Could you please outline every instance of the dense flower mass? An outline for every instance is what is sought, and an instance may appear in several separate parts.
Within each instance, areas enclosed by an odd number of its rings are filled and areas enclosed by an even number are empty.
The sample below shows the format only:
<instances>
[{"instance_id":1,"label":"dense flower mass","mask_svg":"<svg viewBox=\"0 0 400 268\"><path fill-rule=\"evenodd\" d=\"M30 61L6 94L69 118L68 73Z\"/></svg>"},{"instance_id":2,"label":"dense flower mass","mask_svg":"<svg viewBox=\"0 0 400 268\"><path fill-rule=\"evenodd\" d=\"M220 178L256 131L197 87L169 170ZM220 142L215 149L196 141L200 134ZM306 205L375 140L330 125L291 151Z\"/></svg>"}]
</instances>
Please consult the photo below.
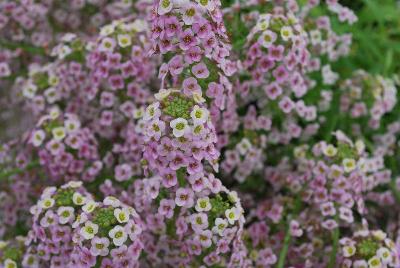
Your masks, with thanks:
<instances>
[{"instance_id":1,"label":"dense flower mass","mask_svg":"<svg viewBox=\"0 0 400 268\"><path fill-rule=\"evenodd\" d=\"M360 9L366 6L374 10L379 6L370 1L304 0L78 0L66 1L44 0L0 1L0 252L0 268L69 268L120 268L158 267L263 268L373 268L400 267L400 188L399 149L400 129L398 96L399 76L395 75L393 55L399 49L391 43L382 61L384 66L381 72L369 69L353 59L361 35L353 35ZM390 27L386 19L372 22L376 30ZM388 17L400 17L399 12L387 9ZM360 21L370 16L360 12ZM398 36L394 30L389 35Z\"/></svg>"}]
</instances>

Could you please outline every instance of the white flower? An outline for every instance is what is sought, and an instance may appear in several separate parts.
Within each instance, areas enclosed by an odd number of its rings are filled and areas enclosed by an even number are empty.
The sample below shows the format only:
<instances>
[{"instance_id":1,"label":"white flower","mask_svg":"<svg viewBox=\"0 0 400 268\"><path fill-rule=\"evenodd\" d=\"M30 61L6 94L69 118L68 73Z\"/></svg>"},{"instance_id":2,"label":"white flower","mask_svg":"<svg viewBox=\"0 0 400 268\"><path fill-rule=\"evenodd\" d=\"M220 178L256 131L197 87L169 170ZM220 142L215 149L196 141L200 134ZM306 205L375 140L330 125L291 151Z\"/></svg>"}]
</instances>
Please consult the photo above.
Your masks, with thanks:
<instances>
[{"instance_id":1,"label":"white flower","mask_svg":"<svg viewBox=\"0 0 400 268\"><path fill-rule=\"evenodd\" d=\"M323 150L324 155L329 156L327 157L332 157L336 155L338 150L337 149L337 148L330 144L326 146L325 147Z\"/></svg>"},{"instance_id":2,"label":"white flower","mask_svg":"<svg viewBox=\"0 0 400 268\"><path fill-rule=\"evenodd\" d=\"M76 191L73 195L72 199L74 204L77 205L83 205L86 201L86 197L85 197L79 193L77 192Z\"/></svg>"},{"instance_id":3,"label":"white flower","mask_svg":"<svg viewBox=\"0 0 400 268\"><path fill-rule=\"evenodd\" d=\"M59 78L58 77L54 75L50 75L48 79L48 83L52 86L54 86L58 85L59 81Z\"/></svg>"},{"instance_id":4,"label":"white flower","mask_svg":"<svg viewBox=\"0 0 400 268\"><path fill-rule=\"evenodd\" d=\"M72 50L69 46L65 45L63 45L59 47L57 53L59 59L64 59L67 55L71 54Z\"/></svg>"},{"instance_id":5,"label":"white flower","mask_svg":"<svg viewBox=\"0 0 400 268\"><path fill-rule=\"evenodd\" d=\"M125 223L129 221L129 214L130 214L128 209L126 208L121 209L117 208L114 211L114 215L118 222L121 223Z\"/></svg>"},{"instance_id":6,"label":"white flower","mask_svg":"<svg viewBox=\"0 0 400 268\"><path fill-rule=\"evenodd\" d=\"M173 130L173 135L178 138L183 136L189 129L188 123L186 119L180 118L176 118L178 119L175 119L170 122L170 126Z\"/></svg>"},{"instance_id":7,"label":"white flower","mask_svg":"<svg viewBox=\"0 0 400 268\"><path fill-rule=\"evenodd\" d=\"M160 0L158 9L158 13L159 15L163 15L171 11L173 7L173 4L171 0Z\"/></svg>"},{"instance_id":8,"label":"white flower","mask_svg":"<svg viewBox=\"0 0 400 268\"><path fill-rule=\"evenodd\" d=\"M23 87L23 92L22 92L24 97L29 98L30 98L30 99L34 97L36 92L37 92L37 87L36 85L32 83L29 83Z\"/></svg>"},{"instance_id":9,"label":"white flower","mask_svg":"<svg viewBox=\"0 0 400 268\"><path fill-rule=\"evenodd\" d=\"M48 103L52 104L58 100L59 100L59 95L55 88L51 87L46 90L45 90L44 94Z\"/></svg>"},{"instance_id":10,"label":"white flower","mask_svg":"<svg viewBox=\"0 0 400 268\"><path fill-rule=\"evenodd\" d=\"M246 153L252 146L250 142L247 138L243 138L240 143L237 144L237 148L240 154L242 155L246 154Z\"/></svg>"},{"instance_id":11,"label":"white flower","mask_svg":"<svg viewBox=\"0 0 400 268\"><path fill-rule=\"evenodd\" d=\"M68 133L72 133L79 129L81 125L79 120L73 119L68 119L64 122L64 126L67 132Z\"/></svg>"},{"instance_id":12,"label":"white flower","mask_svg":"<svg viewBox=\"0 0 400 268\"><path fill-rule=\"evenodd\" d=\"M227 209L225 212L225 216L227 217L228 221L230 224L234 224L236 220L238 220L240 216L240 213L239 209L238 209L234 207L235 208Z\"/></svg>"},{"instance_id":13,"label":"white flower","mask_svg":"<svg viewBox=\"0 0 400 268\"><path fill-rule=\"evenodd\" d=\"M228 221L225 219L220 218L216 218L215 221L215 225L212 229L212 230L214 233L218 233L221 237L222 236L224 231L228 225Z\"/></svg>"},{"instance_id":14,"label":"white flower","mask_svg":"<svg viewBox=\"0 0 400 268\"><path fill-rule=\"evenodd\" d=\"M77 216L75 222L73 222L72 227L73 228L75 229L76 228L80 225L87 221L88 219L88 218L87 214L83 213L82 213L78 215Z\"/></svg>"},{"instance_id":15,"label":"white flower","mask_svg":"<svg viewBox=\"0 0 400 268\"><path fill-rule=\"evenodd\" d=\"M82 208L83 211L87 213L90 213L99 205L94 201L91 200L85 204Z\"/></svg>"},{"instance_id":16,"label":"white flower","mask_svg":"<svg viewBox=\"0 0 400 268\"><path fill-rule=\"evenodd\" d=\"M277 37L276 33L272 32L273 31L265 30L260 36L258 40L258 41L263 47L268 48L276 41Z\"/></svg>"},{"instance_id":17,"label":"white flower","mask_svg":"<svg viewBox=\"0 0 400 268\"><path fill-rule=\"evenodd\" d=\"M67 183L66 186L68 188L78 188L82 186L83 184L83 182L81 181L71 181Z\"/></svg>"},{"instance_id":18,"label":"white flower","mask_svg":"<svg viewBox=\"0 0 400 268\"><path fill-rule=\"evenodd\" d=\"M172 91L173 90L167 89L162 89L157 93L155 94L155 98L160 101L164 99L169 96Z\"/></svg>"},{"instance_id":19,"label":"white flower","mask_svg":"<svg viewBox=\"0 0 400 268\"><path fill-rule=\"evenodd\" d=\"M289 26L283 26L281 29L280 34L281 32L281 36L284 41L287 41L292 38L293 34L293 31L291 27Z\"/></svg>"},{"instance_id":20,"label":"white flower","mask_svg":"<svg viewBox=\"0 0 400 268\"><path fill-rule=\"evenodd\" d=\"M115 25L111 24L105 26L100 29L100 35L103 36L107 36L113 33L114 33L115 29Z\"/></svg>"},{"instance_id":21,"label":"white flower","mask_svg":"<svg viewBox=\"0 0 400 268\"><path fill-rule=\"evenodd\" d=\"M33 145L36 147L38 147L42 144L44 140L46 135L44 131L42 130L35 130L37 131L33 132L31 140Z\"/></svg>"},{"instance_id":22,"label":"white flower","mask_svg":"<svg viewBox=\"0 0 400 268\"><path fill-rule=\"evenodd\" d=\"M378 257L379 257L384 264L388 264L391 261L392 257L391 253L389 249L385 247L382 247L378 249L376 253Z\"/></svg>"},{"instance_id":23,"label":"white flower","mask_svg":"<svg viewBox=\"0 0 400 268\"><path fill-rule=\"evenodd\" d=\"M103 39L99 47L99 51L106 52L112 52L114 50L115 44L115 40L107 37Z\"/></svg>"},{"instance_id":24,"label":"white flower","mask_svg":"<svg viewBox=\"0 0 400 268\"><path fill-rule=\"evenodd\" d=\"M232 203L236 203L240 200L239 199L238 195L236 191L231 191L230 193L229 191L228 198Z\"/></svg>"},{"instance_id":25,"label":"white flower","mask_svg":"<svg viewBox=\"0 0 400 268\"><path fill-rule=\"evenodd\" d=\"M195 105L190 115L196 125L199 124L204 124L208 119L209 115L209 111L204 108L201 108L197 105Z\"/></svg>"},{"instance_id":26,"label":"white flower","mask_svg":"<svg viewBox=\"0 0 400 268\"><path fill-rule=\"evenodd\" d=\"M57 214L59 217L58 219L60 224L65 224L69 222L75 220L74 209L75 208L71 207L62 206L58 208L57 213Z\"/></svg>"},{"instance_id":27,"label":"white flower","mask_svg":"<svg viewBox=\"0 0 400 268\"><path fill-rule=\"evenodd\" d=\"M345 257L349 257L353 256L356 252L356 247L352 245L347 245L345 246L344 246L342 250L343 252L343 256Z\"/></svg>"},{"instance_id":28,"label":"white flower","mask_svg":"<svg viewBox=\"0 0 400 268\"><path fill-rule=\"evenodd\" d=\"M16 268L18 267L16 262L10 259L6 259L4 262L4 268Z\"/></svg>"},{"instance_id":29,"label":"white flower","mask_svg":"<svg viewBox=\"0 0 400 268\"><path fill-rule=\"evenodd\" d=\"M371 258L368 261L369 268L381 268L381 264L382 264L379 258L375 256Z\"/></svg>"},{"instance_id":30,"label":"white flower","mask_svg":"<svg viewBox=\"0 0 400 268\"><path fill-rule=\"evenodd\" d=\"M94 256L107 256L109 252L109 248L108 247L110 243L108 238L104 237L100 238L98 237L94 237L91 241L91 246L90 251L93 255Z\"/></svg>"},{"instance_id":31,"label":"white flower","mask_svg":"<svg viewBox=\"0 0 400 268\"><path fill-rule=\"evenodd\" d=\"M131 24L132 31L133 30L137 32L142 32L147 30L149 26L147 22L145 20L141 19L137 19L132 23Z\"/></svg>"},{"instance_id":32,"label":"white flower","mask_svg":"<svg viewBox=\"0 0 400 268\"><path fill-rule=\"evenodd\" d=\"M196 2L205 8L209 11L213 11L215 9L215 5L214 1L210 0L196 0Z\"/></svg>"},{"instance_id":33,"label":"white flower","mask_svg":"<svg viewBox=\"0 0 400 268\"><path fill-rule=\"evenodd\" d=\"M49 113L50 118L53 120L57 119L60 115L60 109L56 106L54 107L52 107Z\"/></svg>"},{"instance_id":34,"label":"white flower","mask_svg":"<svg viewBox=\"0 0 400 268\"><path fill-rule=\"evenodd\" d=\"M141 108L137 108L133 110L132 115L133 113L133 118L136 119L142 118L144 114L144 110L143 107L139 107Z\"/></svg>"},{"instance_id":35,"label":"white flower","mask_svg":"<svg viewBox=\"0 0 400 268\"><path fill-rule=\"evenodd\" d=\"M345 158L347 159L343 159L342 164L346 173L347 171L348 173L352 171L356 168L356 161L353 159Z\"/></svg>"},{"instance_id":36,"label":"white flower","mask_svg":"<svg viewBox=\"0 0 400 268\"><path fill-rule=\"evenodd\" d=\"M269 14L265 14L267 15L260 15L256 27L257 30L265 31L269 27L270 23L271 15Z\"/></svg>"},{"instance_id":37,"label":"white flower","mask_svg":"<svg viewBox=\"0 0 400 268\"><path fill-rule=\"evenodd\" d=\"M80 233L86 240L91 239L97 234L98 230L98 225L93 223L90 221L86 221L85 224L85 226L80 229Z\"/></svg>"},{"instance_id":38,"label":"white flower","mask_svg":"<svg viewBox=\"0 0 400 268\"><path fill-rule=\"evenodd\" d=\"M127 234L125 230L122 226L117 225L112 229L109 232L109 237L113 239L113 242L115 246L120 246L124 244L124 243L127 239Z\"/></svg>"},{"instance_id":39,"label":"white flower","mask_svg":"<svg viewBox=\"0 0 400 268\"><path fill-rule=\"evenodd\" d=\"M159 102L155 102L147 107L144 114L143 119L146 121L148 121L156 117L160 117L158 116L162 113L161 112L159 108L160 103Z\"/></svg>"},{"instance_id":40,"label":"white flower","mask_svg":"<svg viewBox=\"0 0 400 268\"><path fill-rule=\"evenodd\" d=\"M64 127L57 127L53 129L52 130L52 134L53 136L56 141L60 141L64 139L66 135L66 132Z\"/></svg>"},{"instance_id":41,"label":"white flower","mask_svg":"<svg viewBox=\"0 0 400 268\"><path fill-rule=\"evenodd\" d=\"M362 140L358 140L355 142L355 146L358 153L361 154L364 152L365 148L365 144Z\"/></svg>"},{"instance_id":42,"label":"white flower","mask_svg":"<svg viewBox=\"0 0 400 268\"><path fill-rule=\"evenodd\" d=\"M207 211L211 210L212 207L210 202L209 197L203 197L198 199L195 207L196 211L200 212Z\"/></svg>"},{"instance_id":43,"label":"white flower","mask_svg":"<svg viewBox=\"0 0 400 268\"><path fill-rule=\"evenodd\" d=\"M47 209L52 207L53 206L55 202L54 199L50 198L46 198L42 200L39 203L39 207L44 208L42 209Z\"/></svg>"},{"instance_id":44,"label":"white flower","mask_svg":"<svg viewBox=\"0 0 400 268\"><path fill-rule=\"evenodd\" d=\"M130 46L132 43L131 36L127 34L119 34L117 37L118 43L120 47L124 48Z\"/></svg>"},{"instance_id":45,"label":"white flower","mask_svg":"<svg viewBox=\"0 0 400 268\"><path fill-rule=\"evenodd\" d=\"M112 196L110 196L106 197L103 201L103 202L105 205L109 205L113 207L117 207L120 206L121 202L116 198Z\"/></svg>"},{"instance_id":46,"label":"white flower","mask_svg":"<svg viewBox=\"0 0 400 268\"><path fill-rule=\"evenodd\" d=\"M195 102L199 104L204 103L206 101L205 98L202 97L202 93L201 91L199 92L193 92L192 97Z\"/></svg>"},{"instance_id":47,"label":"white flower","mask_svg":"<svg viewBox=\"0 0 400 268\"><path fill-rule=\"evenodd\" d=\"M371 232L374 237L375 238L380 241L384 240L387 236L388 235L384 232L380 230L375 230Z\"/></svg>"}]
</instances>

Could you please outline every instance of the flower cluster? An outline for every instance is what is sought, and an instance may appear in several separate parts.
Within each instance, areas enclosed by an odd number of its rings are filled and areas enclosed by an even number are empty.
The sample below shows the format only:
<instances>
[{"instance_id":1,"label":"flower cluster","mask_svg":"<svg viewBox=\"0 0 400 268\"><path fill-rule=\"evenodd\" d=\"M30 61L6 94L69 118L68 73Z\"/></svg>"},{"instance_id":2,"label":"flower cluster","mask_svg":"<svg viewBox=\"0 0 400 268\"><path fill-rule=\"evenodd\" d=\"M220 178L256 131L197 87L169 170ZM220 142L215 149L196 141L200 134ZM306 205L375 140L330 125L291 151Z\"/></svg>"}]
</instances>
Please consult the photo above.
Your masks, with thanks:
<instances>
[{"instance_id":1,"label":"flower cluster","mask_svg":"<svg viewBox=\"0 0 400 268\"><path fill-rule=\"evenodd\" d=\"M69 265L84 267L138 267L138 261L143 245L140 238L143 226L138 215L134 209L121 203L117 198L110 196L105 198L103 202L93 202L82 208L82 212L71 226L75 229L71 240L74 242L74 248L71 254L71 261Z\"/></svg>"},{"instance_id":2,"label":"flower cluster","mask_svg":"<svg viewBox=\"0 0 400 268\"><path fill-rule=\"evenodd\" d=\"M54 180L65 181L81 179L85 181L90 181L94 180L101 170L103 165L99 158L96 139L88 128L81 128L81 123L76 115L67 113L62 115L56 107L48 114L41 117L36 129L31 132L28 143L33 145L38 151L37 155L41 164L49 173Z\"/></svg>"},{"instance_id":3,"label":"flower cluster","mask_svg":"<svg viewBox=\"0 0 400 268\"><path fill-rule=\"evenodd\" d=\"M79 216L82 211L90 210L94 203L91 195L83 188L82 182L72 181L58 188L54 187L49 187L44 190L37 204L30 209L33 216L33 224L32 228L29 232L26 241L27 249L24 257L28 262L32 262L32 266L27 265L26 267L34 267L39 264L36 268L49 265L53 267L66 267L70 259L70 256L73 249L72 238L73 231L72 224Z\"/></svg>"},{"instance_id":4,"label":"flower cluster","mask_svg":"<svg viewBox=\"0 0 400 268\"><path fill-rule=\"evenodd\" d=\"M34 257L30 258L24 258L25 246L25 242L26 238L18 235L15 239L4 241L0 241L0 267L8 268L25 267L38 267L37 261Z\"/></svg>"},{"instance_id":5,"label":"flower cluster","mask_svg":"<svg viewBox=\"0 0 400 268\"><path fill-rule=\"evenodd\" d=\"M376 5L369 0L357 7L358 1L320 0L78 0L65 1L45 0L0 1L0 163L0 268L77 267L173 267L228 268L399 267L400 231L400 170L398 166L400 126L397 98L400 79L393 75L395 63L389 58L398 51L391 45L385 58L383 74L376 73L355 61L352 35L357 16L346 4L371 11ZM375 13L371 29L391 27Z\"/></svg>"},{"instance_id":6,"label":"flower cluster","mask_svg":"<svg viewBox=\"0 0 400 268\"><path fill-rule=\"evenodd\" d=\"M380 230L373 230L363 229L353 233L353 237L345 237L340 240L341 247L342 267L355 268L368 267L372 268L385 267L397 267L400 261L399 254L393 241L389 238L388 238L386 233Z\"/></svg>"}]
</instances>

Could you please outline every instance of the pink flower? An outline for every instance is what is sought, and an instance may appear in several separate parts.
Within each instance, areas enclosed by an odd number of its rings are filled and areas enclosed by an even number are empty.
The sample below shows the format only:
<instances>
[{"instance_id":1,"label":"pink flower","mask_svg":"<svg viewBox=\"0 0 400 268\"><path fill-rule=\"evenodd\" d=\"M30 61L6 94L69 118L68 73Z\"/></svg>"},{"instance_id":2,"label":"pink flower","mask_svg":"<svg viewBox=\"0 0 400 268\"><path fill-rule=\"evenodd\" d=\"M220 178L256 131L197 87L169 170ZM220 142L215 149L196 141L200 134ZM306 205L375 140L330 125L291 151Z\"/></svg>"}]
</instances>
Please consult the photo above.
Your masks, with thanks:
<instances>
[{"instance_id":1,"label":"pink flower","mask_svg":"<svg viewBox=\"0 0 400 268\"><path fill-rule=\"evenodd\" d=\"M193 197L194 194L192 190L187 188L179 188L176 192L175 202L177 206L189 208L193 206L194 202Z\"/></svg>"},{"instance_id":2,"label":"pink flower","mask_svg":"<svg viewBox=\"0 0 400 268\"><path fill-rule=\"evenodd\" d=\"M209 71L206 65L202 62L200 62L200 63L193 66L192 68L192 72L197 78L202 79L207 78L209 75Z\"/></svg>"}]
</instances>

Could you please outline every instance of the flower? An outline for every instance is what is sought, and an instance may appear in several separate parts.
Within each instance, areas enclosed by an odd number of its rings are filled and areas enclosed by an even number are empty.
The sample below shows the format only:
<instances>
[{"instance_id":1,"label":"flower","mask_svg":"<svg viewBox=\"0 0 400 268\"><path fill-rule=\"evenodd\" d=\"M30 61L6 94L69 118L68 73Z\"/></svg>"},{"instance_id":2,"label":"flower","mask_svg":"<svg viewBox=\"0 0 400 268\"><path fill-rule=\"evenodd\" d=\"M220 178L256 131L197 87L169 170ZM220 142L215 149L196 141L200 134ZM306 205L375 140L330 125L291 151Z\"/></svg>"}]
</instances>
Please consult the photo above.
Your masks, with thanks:
<instances>
[{"instance_id":1,"label":"flower","mask_svg":"<svg viewBox=\"0 0 400 268\"><path fill-rule=\"evenodd\" d=\"M356 252L356 247L352 245L347 245L345 246L344 246L342 250L343 252L343 256L345 257L349 257L353 256Z\"/></svg>"},{"instance_id":2,"label":"flower","mask_svg":"<svg viewBox=\"0 0 400 268\"><path fill-rule=\"evenodd\" d=\"M16 262L10 259L6 259L4 262L4 268L16 268L18 267Z\"/></svg>"},{"instance_id":3,"label":"flower","mask_svg":"<svg viewBox=\"0 0 400 268\"><path fill-rule=\"evenodd\" d=\"M132 45L132 43L131 36L127 34L120 34L117 36L118 44L119 46L123 48L127 47L131 45Z\"/></svg>"},{"instance_id":4,"label":"flower","mask_svg":"<svg viewBox=\"0 0 400 268\"><path fill-rule=\"evenodd\" d=\"M201 108L197 105L196 104L193 108L193 109L190 114L191 118L192 118L195 125L204 124L207 120L209 116L209 111L204 108Z\"/></svg>"},{"instance_id":5,"label":"flower","mask_svg":"<svg viewBox=\"0 0 400 268\"><path fill-rule=\"evenodd\" d=\"M212 207L210 202L209 197L202 197L204 198L199 198L196 203L196 205L195 207L196 211L201 212L206 211L210 211Z\"/></svg>"},{"instance_id":6,"label":"flower","mask_svg":"<svg viewBox=\"0 0 400 268\"><path fill-rule=\"evenodd\" d=\"M241 213L240 212L237 208L233 207L235 208L228 209L225 211L225 215L227 218L229 223L232 225L236 222L235 221L239 219Z\"/></svg>"},{"instance_id":7,"label":"flower","mask_svg":"<svg viewBox=\"0 0 400 268\"><path fill-rule=\"evenodd\" d=\"M258 40L258 41L263 47L268 48L275 42L277 38L277 34L269 30L265 30L260 36Z\"/></svg>"},{"instance_id":8,"label":"flower","mask_svg":"<svg viewBox=\"0 0 400 268\"><path fill-rule=\"evenodd\" d=\"M159 102L155 102L147 107L144 114L143 119L146 121L148 121L154 118L158 118L160 116L161 112L159 108L160 103Z\"/></svg>"},{"instance_id":9,"label":"flower","mask_svg":"<svg viewBox=\"0 0 400 268\"><path fill-rule=\"evenodd\" d=\"M84 227L83 226L80 230L80 233L84 239L88 240L91 239L97 234L99 227L98 225L93 223L90 221L86 221Z\"/></svg>"},{"instance_id":10,"label":"flower","mask_svg":"<svg viewBox=\"0 0 400 268\"><path fill-rule=\"evenodd\" d=\"M91 241L91 246L90 251L93 256L107 256L109 252L109 248L108 248L110 243L109 239L105 237L99 237L95 236Z\"/></svg>"},{"instance_id":11,"label":"flower","mask_svg":"<svg viewBox=\"0 0 400 268\"><path fill-rule=\"evenodd\" d=\"M110 230L108 234L111 239L112 237L113 242L115 246L120 246L124 244L127 239L128 236L125 230L122 226L118 225L116 226Z\"/></svg>"},{"instance_id":12,"label":"flower","mask_svg":"<svg viewBox=\"0 0 400 268\"><path fill-rule=\"evenodd\" d=\"M335 147L331 144L328 145L324 147L323 152L326 156L330 157L334 157L337 153L337 151L338 151L336 147Z\"/></svg>"},{"instance_id":13,"label":"flower","mask_svg":"<svg viewBox=\"0 0 400 268\"><path fill-rule=\"evenodd\" d=\"M116 198L112 196L107 196L104 200L104 202L103 200L104 205L109 205L113 207L119 207L121 204L121 202Z\"/></svg>"},{"instance_id":14,"label":"flower","mask_svg":"<svg viewBox=\"0 0 400 268\"><path fill-rule=\"evenodd\" d=\"M356 161L353 159L345 158L344 160L343 158L342 164L344 168L345 172L348 172L349 173L353 171L356 167Z\"/></svg>"},{"instance_id":15,"label":"flower","mask_svg":"<svg viewBox=\"0 0 400 268\"><path fill-rule=\"evenodd\" d=\"M193 200L193 192L191 189L185 188L179 188L176 192L176 196L175 201L176 205L182 207L182 206L185 207L189 208L193 206L194 201Z\"/></svg>"},{"instance_id":16,"label":"flower","mask_svg":"<svg viewBox=\"0 0 400 268\"><path fill-rule=\"evenodd\" d=\"M64 127L57 127L53 129L52 130L52 134L53 136L56 141L60 141L64 139L66 135L66 132Z\"/></svg>"},{"instance_id":17,"label":"flower","mask_svg":"<svg viewBox=\"0 0 400 268\"><path fill-rule=\"evenodd\" d=\"M190 130L187 120L183 118L176 118L170 122L170 126L173 130L173 135L178 138L183 136Z\"/></svg>"},{"instance_id":18,"label":"flower","mask_svg":"<svg viewBox=\"0 0 400 268\"><path fill-rule=\"evenodd\" d=\"M76 191L73 195L72 199L74 204L79 206L84 204L86 201L86 197L85 197L81 194L77 192Z\"/></svg>"},{"instance_id":19,"label":"flower","mask_svg":"<svg viewBox=\"0 0 400 268\"><path fill-rule=\"evenodd\" d=\"M291 39L293 35L293 31L291 27L289 26L283 26L281 29L280 34L281 32L281 36L284 41L287 41Z\"/></svg>"},{"instance_id":20,"label":"flower","mask_svg":"<svg viewBox=\"0 0 400 268\"><path fill-rule=\"evenodd\" d=\"M40 201L39 202L39 207L44 208L42 209L47 209L51 208L55 204L55 200L51 198L46 198Z\"/></svg>"},{"instance_id":21,"label":"flower","mask_svg":"<svg viewBox=\"0 0 400 268\"><path fill-rule=\"evenodd\" d=\"M388 264L391 261L392 257L391 253L389 249L385 247L382 247L378 249L376 253L377 254L377 258L378 256L384 264Z\"/></svg>"},{"instance_id":22,"label":"flower","mask_svg":"<svg viewBox=\"0 0 400 268\"><path fill-rule=\"evenodd\" d=\"M82 208L83 211L87 213L89 213L93 211L94 211L94 209L98 206L97 202L96 202L92 200L91 200L87 202Z\"/></svg>"},{"instance_id":23,"label":"flower","mask_svg":"<svg viewBox=\"0 0 400 268\"><path fill-rule=\"evenodd\" d=\"M171 0L160 0L159 3L158 9L158 13L159 15L163 15L170 12L172 10L173 6L173 4Z\"/></svg>"},{"instance_id":24,"label":"flower","mask_svg":"<svg viewBox=\"0 0 400 268\"><path fill-rule=\"evenodd\" d=\"M106 52L112 52L114 49L116 44L114 39L112 38L107 37L103 39L102 39L101 43L99 47L99 51Z\"/></svg>"},{"instance_id":25,"label":"flower","mask_svg":"<svg viewBox=\"0 0 400 268\"><path fill-rule=\"evenodd\" d=\"M228 225L228 221L225 219L220 218L216 218L215 221L215 225L212 229L213 232L219 234L221 236L223 236L223 233L224 231Z\"/></svg>"},{"instance_id":26,"label":"flower","mask_svg":"<svg viewBox=\"0 0 400 268\"><path fill-rule=\"evenodd\" d=\"M200 62L192 67L192 72L196 77L200 79L204 79L208 77L209 77L209 71L206 65L202 62Z\"/></svg>"},{"instance_id":27,"label":"flower","mask_svg":"<svg viewBox=\"0 0 400 268\"><path fill-rule=\"evenodd\" d=\"M121 208L123 209L116 208L114 211L114 215L118 222L121 223L125 223L129 221L129 216L130 214L128 209L126 208Z\"/></svg>"},{"instance_id":28,"label":"flower","mask_svg":"<svg viewBox=\"0 0 400 268\"><path fill-rule=\"evenodd\" d=\"M43 142L46 136L45 132L42 130L37 130L33 132L32 135L31 139L32 143L35 147L39 147Z\"/></svg>"},{"instance_id":29,"label":"flower","mask_svg":"<svg viewBox=\"0 0 400 268\"><path fill-rule=\"evenodd\" d=\"M212 232L209 230L202 230L204 231L199 231L196 236L197 236L198 240L200 243L202 247L209 248L212 244L212 239L211 241L212 236Z\"/></svg>"},{"instance_id":30,"label":"flower","mask_svg":"<svg viewBox=\"0 0 400 268\"><path fill-rule=\"evenodd\" d=\"M375 257L370 258L368 261L369 268L380 268L382 264L380 260L377 256L373 256Z\"/></svg>"},{"instance_id":31,"label":"flower","mask_svg":"<svg viewBox=\"0 0 400 268\"><path fill-rule=\"evenodd\" d=\"M74 221L75 217L74 212L74 208L72 207L68 207L62 206L58 208L57 213L57 214L59 217L58 219L60 224L64 224L68 223L72 221Z\"/></svg>"}]
</instances>

